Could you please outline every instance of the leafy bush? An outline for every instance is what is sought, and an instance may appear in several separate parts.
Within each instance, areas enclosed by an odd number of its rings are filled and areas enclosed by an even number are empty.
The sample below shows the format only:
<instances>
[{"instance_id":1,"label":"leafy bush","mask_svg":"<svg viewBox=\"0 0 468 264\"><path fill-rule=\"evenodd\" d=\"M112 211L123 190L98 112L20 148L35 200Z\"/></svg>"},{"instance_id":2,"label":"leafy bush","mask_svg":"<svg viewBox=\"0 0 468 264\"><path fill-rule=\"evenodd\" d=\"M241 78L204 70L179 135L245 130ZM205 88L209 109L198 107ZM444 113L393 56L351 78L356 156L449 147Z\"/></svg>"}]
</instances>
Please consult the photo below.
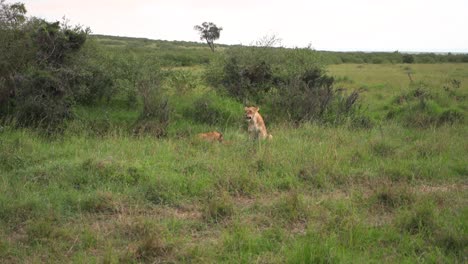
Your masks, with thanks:
<instances>
[{"instance_id":1,"label":"leafy bush","mask_svg":"<svg viewBox=\"0 0 468 264\"><path fill-rule=\"evenodd\" d=\"M143 105L142 111L135 125L134 133L138 135L149 134L158 137L163 137L167 135L167 130L170 119L170 112L169 101L163 93L161 86L161 81L162 77L160 73L156 72L154 73L148 73L139 80L138 79L137 86L138 92L142 99Z\"/></svg>"},{"instance_id":2,"label":"leafy bush","mask_svg":"<svg viewBox=\"0 0 468 264\"><path fill-rule=\"evenodd\" d=\"M0 47L0 113L3 117L16 119L18 125L46 128L48 132L56 131L61 128L63 121L72 117L71 109L77 100L86 101L95 96L91 92L97 94L100 86L108 86L110 82L98 68L87 68L82 66L82 62L87 59L84 55L82 60L79 55L89 33L89 29L84 29L79 26L71 27L65 23L55 22L51 23L41 19L25 17L26 11L23 4L5 4L1 0L0 7L0 36L2 40Z\"/></svg>"},{"instance_id":3,"label":"leafy bush","mask_svg":"<svg viewBox=\"0 0 468 264\"><path fill-rule=\"evenodd\" d=\"M167 82L171 87L179 95L183 95L192 90L197 86L198 81L196 77L192 72L184 70L174 70L169 73Z\"/></svg>"},{"instance_id":4,"label":"leafy bush","mask_svg":"<svg viewBox=\"0 0 468 264\"><path fill-rule=\"evenodd\" d=\"M390 108L386 115L388 119L395 119L401 121L405 126L412 127L426 128L426 127L463 122L464 118L464 112L455 107L456 97L447 96L454 92L450 90L445 94L439 94L429 91L424 84L420 83L417 87L403 94L398 96L394 99ZM444 107L443 104L448 102L454 106Z\"/></svg>"},{"instance_id":5,"label":"leafy bush","mask_svg":"<svg viewBox=\"0 0 468 264\"><path fill-rule=\"evenodd\" d=\"M348 119L355 120L354 127L371 127L371 121L363 116L357 103L359 95L357 91L348 95L341 89L335 89L333 77L327 76L323 69L323 64L318 53L308 48L302 49L276 49L268 47L250 47L248 48L233 48L227 51L225 57L218 57L209 68L206 75L207 81L224 93L245 104L261 104L272 110L278 120L288 120L296 123L319 120L328 123L342 123Z\"/></svg>"},{"instance_id":6,"label":"leafy bush","mask_svg":"<svg viewBox=\"0 0 468 264\"><path fill-rule=\"evenodd\" d=\"M237 104L228 98L223 98L211 93L207 93L194 100L193 104L183 110L183 114L186 118L194 120L196 122L211 125L232 125L237 124L239 120L237 111L239 107Z\"/></svg>"},{"instance_id":7,"label":"leafy bush","mask_svg":"<svg viewBox=\"0 0 468 264\"><path fill-rule=\"evenodd\" d=\"M274 87L286 82L293 77L301 75L306 69L323 68L317 52L307 48L303 49L277 49L269 47L235 47L226 51L224 56L219 56L215 58L207 69L205 77L208 82L222 92L225 93L239 101L245 103L259 103L263 101L265 97Z\"/></svg>"},{"instance_id":8,"label":"leafy bush","mask_svg":"<svg viewBox=\"0 0 468 264\"><path fill-rule=\"evenodd\" d=\"M17 120L20 124L31 126L47 128L49 130L53 130L57 129L64 119L71 118L71 112L72 98L69 89L68 84L61 79L61 74L42 70L33 69L29 72L18 79L16 88L15 113Z\"/></svg>"},{"instance_id":9,"label":"leafy bush","mask_svg":"<svg viewBox=\"0 0 468 264\"><path fill-rule=\"evenodd\" d=\"M407 63L409 64L414 63L415 60L413 55L409 54L406 54L402 56L402 61L403 63Z\"/></svg>"},{"instance_id":10,"label":"leafy bush","mask_svg":"<svg viewBox=\"0 0 468 264\"><path fill-rule=\"evenodd\" d=\"M223 86L226 87L226 90L229 95L241 101L250 98L256 101L259 100L262 93L268 92L271 87L273 79L271 68L265 61L255 62L250 65L241 66L236 58L230 58L224 66L224 78L222 81Z\"/></svg>"},{"instance_id":11,"label":"leafy bush","mask_svg":"<svg viewBox=\"0 0 468 264\"><path fill-rule=\"evenodd\" d=\"M281 84L274 95L272 96L271 107L276 116L296 123L311 121L319 121L325 123L343 123L348 117L358 120L359 116L359 106L357 103L359 92L355 91L348 95L344 93L344 90L334 88L334 79L324 74L322 70L316 69L309 69L300 76L289 81L289 83Z\"/></svg>"}]
</instances>

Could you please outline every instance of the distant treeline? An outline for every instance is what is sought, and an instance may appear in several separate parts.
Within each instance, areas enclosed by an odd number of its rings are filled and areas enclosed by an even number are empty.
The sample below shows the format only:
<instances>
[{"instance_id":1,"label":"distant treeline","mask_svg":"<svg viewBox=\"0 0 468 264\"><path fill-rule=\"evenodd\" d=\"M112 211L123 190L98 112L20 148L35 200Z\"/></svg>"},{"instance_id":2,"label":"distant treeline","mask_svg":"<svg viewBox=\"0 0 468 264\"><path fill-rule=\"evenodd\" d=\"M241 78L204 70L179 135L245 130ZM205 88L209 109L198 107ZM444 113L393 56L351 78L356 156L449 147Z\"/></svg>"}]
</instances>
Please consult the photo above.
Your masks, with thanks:
<instances>
[{"instance_id":1,"label":"distant treeline","mask_svg":"<svg viewBox=\"0 0 468 264\"><path fill-rule=\"evenodd\" d=\"M178 41L154 40L143 38L137 38L97 35L91 36L101 44L109 48L114 49L130 48L134 51L145 53L157 53L161 64L167 66L192 66L202 64L208 64L211 56L211 52L206 44L198 42ZM396 52L347 52L317 51L321 56L324 63L331 64L354 63L378 64L417 63L468 63L468 54L464 53L407 53L395 51ZM231 45L217 44L218 51L222 52L224 50L231 47L242 47L238 45ZM285 48L277 48L279 52Z\"/></svg>"},{"instance_id":2,"label":"distant treeline","mask_svg":"<svg viewBox=\"0 0 468 264\"><path fill-rule=\"evenodd\" d=\"M393 64L400 63L468 63L468 54L455 54L449 53L445 54L427 53L418 53L414 54L406 53L402 53L397 51L393 52L342 52L320 51L318 52L323 53L325 61L330 64L353 63L359 63L380 64L389 63Z\"/></svg>"}]
</instances>

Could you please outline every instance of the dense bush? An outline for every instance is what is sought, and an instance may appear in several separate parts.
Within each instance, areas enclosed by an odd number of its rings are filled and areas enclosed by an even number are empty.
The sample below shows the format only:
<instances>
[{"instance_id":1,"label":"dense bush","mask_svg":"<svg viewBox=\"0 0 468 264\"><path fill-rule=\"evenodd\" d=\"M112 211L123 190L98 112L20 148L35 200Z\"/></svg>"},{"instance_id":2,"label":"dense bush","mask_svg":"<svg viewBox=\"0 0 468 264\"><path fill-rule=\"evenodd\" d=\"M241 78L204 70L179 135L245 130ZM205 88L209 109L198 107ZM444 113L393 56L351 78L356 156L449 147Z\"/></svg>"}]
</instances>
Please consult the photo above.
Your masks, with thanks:
<instances>
[{"instance_id":1,"label":"dense bush","mask_svg":"<svg viewBox=\"0 0 468 264\"><path fill-rule=\"evenodd\" d=\"M414 56L410 54L406 54L402 56L402 62L405 63L414 63Z\"/></svg>"},{"instance_id":2,"label":"dense bush","mask_svg":"<svg viewBox=\"0 0 468 264\"><path fill-rule=\"evenodd\" d=\"M270 102L272 111L276 117L296 123L311 121L318 121L324 123L336 124L343 123L349 119L359 121L354 123L355 126L365 127L369 125L369 121L361 114L358 102L359 94L356 90L348 95L343 89L338 89L334 87L334 79L328 76L318 69L311 69L306 71L303 75L291 80L287 83L278 85L279 87L271 98Z\"/></svg>"},{"instance_id":3,"label":"dense bush","mask_svg":"<svg viewBox=\"0 0 468 264\"><path fill-rule=\"evenodd\" d=\"M214 61L207 71L207 80L221 92L226 94L245 104L252 104L265 106L273 113L277 121L285 120L297 123L311 121L319 121L327 123L342 123L350 117L358 117L358 93L354 92L348 95L341 89L334 88L334 79L326 75L323 69L322 59L317 52L310 49L276 49L268 47L251 47L249 48L235 48L226 52L225 57L220 57ZM369 125L368 119L364 122L361 114L356 125L360 123Z\"/></svg>"},{"instance_id":4,"label":"dense bush","mask_svg":"<svg viewBox=\"0 0 468 264\"><path fill-rule=\"evenodd\" d=\"M15 116L20 124L36 126L54 130L60 125L63 120L71 117L71 111L70 107L72 103L72 99L68 90L68 85L60 73L55 73L37 69L33 69L17 78L17 90L15 96Z\"/></svg>"},{"instance_id":5,"label":"dense bush","mask_svg":"<svg viewBox=\"0 0 468 264\"><path fill-rule=\"evenodd\" d=\"M242 101L248 99L258 101L264 92L268 92L271 87L273 78L270 66L265 61L255 62L249 65L240 65L236 58L230 58L224 66L224 77L221 84L226 88L227 93L231 96Z\"/></svg>"},{"instance_id":6,"label":"dense bush","mask_svg":"<svg viewBox=\"0 0 468 264\"><path fill-rule=\"evenodd\" d=\"M2 40L0 46L0 113L2 118L12 118L17 120L17 124L24 126L39 126L45 128L49 131L56 130L64 120L71 117L71 110L76 101L92 101L94 97L100 96L96 85L103 86L110 85L111 81L103 75L100 69L85 63L87 58L80 54L90 30L79 26L71 27L65 23L56 22L52 23L36 18L25 18L26 10L23 4L6 4L1 0L0 5L0 36Z\"/></svg>"}]
</instances>

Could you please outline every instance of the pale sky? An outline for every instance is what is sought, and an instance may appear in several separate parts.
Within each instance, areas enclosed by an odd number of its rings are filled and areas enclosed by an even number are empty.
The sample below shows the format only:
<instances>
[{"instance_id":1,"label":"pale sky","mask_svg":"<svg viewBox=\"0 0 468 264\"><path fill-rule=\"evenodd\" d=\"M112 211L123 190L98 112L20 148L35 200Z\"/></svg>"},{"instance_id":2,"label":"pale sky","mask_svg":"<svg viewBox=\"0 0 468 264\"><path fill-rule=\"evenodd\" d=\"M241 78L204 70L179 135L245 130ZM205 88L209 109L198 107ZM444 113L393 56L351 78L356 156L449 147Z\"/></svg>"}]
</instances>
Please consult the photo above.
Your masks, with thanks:
<instances>
[{"instance_id":1,"label":"pale sky","mask_svg":"<svg viewBox=\"0 0 468 264\"><path fill-rule=\"evenodd\" d=\"M169 0L165 1L159 0L7 0L8 4L19 1L25 3L29 15L40 17L50 21L60 20L65 16L73 24L78 24L90 27L94 34L99 34L169 40L200 41L193 26L208 21L224 28L217 43L249 45L264 36L274 34L282 39L282 45L289 47L304 47L308 45L318 50L347 51L396 51L468 52L468 0L286 0L282 1L270 0Z\"/></svg>"}]
</instances>

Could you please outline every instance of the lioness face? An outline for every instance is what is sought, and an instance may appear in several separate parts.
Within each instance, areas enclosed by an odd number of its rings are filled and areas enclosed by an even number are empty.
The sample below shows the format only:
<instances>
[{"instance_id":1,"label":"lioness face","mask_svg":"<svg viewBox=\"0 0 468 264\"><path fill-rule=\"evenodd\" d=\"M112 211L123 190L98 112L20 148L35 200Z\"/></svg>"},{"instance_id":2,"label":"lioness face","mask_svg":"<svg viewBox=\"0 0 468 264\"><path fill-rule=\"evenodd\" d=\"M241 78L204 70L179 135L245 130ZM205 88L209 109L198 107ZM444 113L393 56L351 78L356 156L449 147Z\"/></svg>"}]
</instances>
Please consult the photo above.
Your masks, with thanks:
<instances>
[{"instance_id":1,"label":"lioness face","mask_svg":"<svg viewBox=\"0 0 468 264\"><path fill-rule=\"evenodd\" d=\"M248 121L252 120L257 112L258 112L259 108L257 107L246 107L244 108L246 121Z\"/></svg>"}]
</instances>

